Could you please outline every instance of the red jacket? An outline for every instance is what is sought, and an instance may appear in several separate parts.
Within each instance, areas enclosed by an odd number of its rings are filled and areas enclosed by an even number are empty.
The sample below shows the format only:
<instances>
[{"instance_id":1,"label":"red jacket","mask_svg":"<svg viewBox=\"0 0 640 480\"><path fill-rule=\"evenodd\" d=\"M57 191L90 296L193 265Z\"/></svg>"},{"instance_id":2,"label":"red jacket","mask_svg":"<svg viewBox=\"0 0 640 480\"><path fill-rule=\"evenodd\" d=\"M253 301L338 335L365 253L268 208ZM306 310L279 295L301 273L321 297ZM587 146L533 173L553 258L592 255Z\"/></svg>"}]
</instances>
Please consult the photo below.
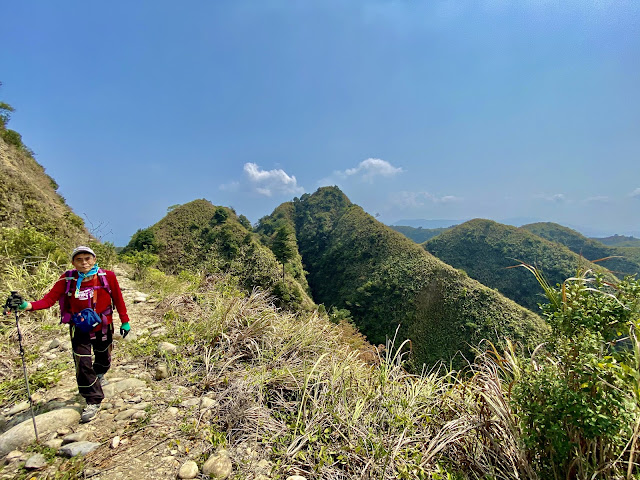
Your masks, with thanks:
<instances>
[{"instance_id":1,"label":"red jacket","mask_svg":"<svg viewBox=\"0 0 640 480\"><path fill-rule=\"evenodd\" d=\"M68 307L72 313L77 313L84 309L92 306L92 299L87 298L92 290L96 301L95 311L99 313L103 312L108 308L112 301L117 310L122 323L130 322L116 275L111 271L106 271L106 276L111 292L111 299L106 289L100 288L93 290L91 287L101 286L98 276L94 275L92 279L82 282L81 287L81 298L76 298L74 294L76 287L76 280L71 280L70 291L72 295L68 296ZM48 293L40 300L31 302L32 310L39 310L49 308L59 301L59 299L65 295L66 285L65 274L63 273ZM112 323L112 315L107 315L108 324ZM100 330L100 324L95 330Z\"/></svg>"}]
</instances>

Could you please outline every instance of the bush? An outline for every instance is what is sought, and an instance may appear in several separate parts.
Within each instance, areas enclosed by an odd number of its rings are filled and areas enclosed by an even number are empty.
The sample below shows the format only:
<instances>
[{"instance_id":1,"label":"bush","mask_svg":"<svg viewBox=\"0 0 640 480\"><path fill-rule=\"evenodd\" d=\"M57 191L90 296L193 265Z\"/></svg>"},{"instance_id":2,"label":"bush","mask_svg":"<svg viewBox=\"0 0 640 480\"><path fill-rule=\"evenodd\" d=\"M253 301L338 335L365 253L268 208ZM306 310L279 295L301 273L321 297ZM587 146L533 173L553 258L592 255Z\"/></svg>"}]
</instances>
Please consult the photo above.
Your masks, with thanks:
<instances>
[{"instance_id":1,"label":"bush","mask_svg":"<svg viewBox=\"0 0 640 480\"><path fill-rule=\"evenodd\" d=\"M108 242L103 243L91 241L88 246L93 249L96 254L97 260L100 267L106 270L112 270L114 265L118 262L118 257L114 243Z\"/></svg>"},{"instance_id":2,"label":"bush","mask_svg":"<svg viewBox=\"0 0 640 480\"><path fill-rule=\"evenodd\" d=\"M148 251L137 251L139 252L121 254L121 260L135 267L134 268L133 280L144 280L147 276L150 267L154 266L158 261L158 255L155 254Z\"/></svg>"},{"instance_id":3,"label":"bush","mask_svg":"<svg viewBox=\"0 0 640 480\"><path fill-rule=\"evenodd\" d=\"M21 135L17 132L10 129L0 131L0 135L7 144L12 145L21 149L24 145L23 144Z\"/></svg>"},{"instance_id":4,"label":"bush","mask_svg":"<svg viewBox=\"0 0 640 480\"><path fill-rule=\"evenodd\" d=\"M565 281L558 289L550 288L538 274L551 302L542 309L553 330L544 350L534 356L524 367L523 374L513 391L517 408L520 412L525 444L541 478L593 478L621 469L623 463L631 462L628 451L638 433L633 431L640 412L639 405L640 379L637 367L640 358L635 332L640 324L640 282L628 278L616 285L604 283L602 277L582 275Z\"/></svg>"}]
</instances>

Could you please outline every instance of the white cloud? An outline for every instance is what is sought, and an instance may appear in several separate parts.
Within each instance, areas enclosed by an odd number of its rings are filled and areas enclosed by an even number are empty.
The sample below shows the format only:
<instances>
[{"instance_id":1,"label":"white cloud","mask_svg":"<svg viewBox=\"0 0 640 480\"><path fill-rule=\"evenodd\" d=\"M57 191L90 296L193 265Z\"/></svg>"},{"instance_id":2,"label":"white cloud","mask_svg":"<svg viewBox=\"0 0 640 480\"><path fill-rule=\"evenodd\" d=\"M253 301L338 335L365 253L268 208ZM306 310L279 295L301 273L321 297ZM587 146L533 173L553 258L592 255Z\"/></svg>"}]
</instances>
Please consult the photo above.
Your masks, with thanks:
<instances>
[{"instance_id":1,"label":"white cloud","mask_svg":"<svg viewBox=\"0 0 640 480\"><path fill-rule=\"evenodd\" d=\"M243 170L255 192L261 195L270 197L274 194L292 194L297 195L303 193L304 189L298 185L295 176L289 175L282 169L265 170L261 170L257 164L253 163L245 163Z\"/></svg>"},{"instance_id":2,"label":"white cloud","mask_svg":"<svg viewBox=\"0 0 640 480\"><path fill-rule=\"evenodd\" d=\"M403 172L402 168L395 167L385 160L374 158L369 158L362 161L357 167L335 172L333 173L342 178L357 176L360 176L363 180L370 181L376 176L389 177L396 175Z\"/></svg>"},{"instance_id":3,"label":"white cloud","mask_svg":"<svg viewBox=\"0 0 640 480\"><path fill-rule=\"evenodd\" d=\"M561 193L556 193L558 194L539 194L535 195L535 197L543 200L549 202L557 203L561 203L566 201L566 199L565 195Z\"/></svg>"},{"instance_id":4,"label":"white cloud","mask_svg":"<svg viewBox=\"0 0 640 480\"><path fill-rule=\"evenodd\" d=\"M451 195L439 196L434 195L428 192L423 191L419 192L401 191L392 195L392 202L396 205L404 208L417 207L423 206L427 203L436 204L448 204L461 202L464 198Z\"/></svg>"},{"instance_id":5,"label":"white cloud","mask_svg":"<svg viewBox=\"0 0 640 480\"><path fill-rule=\"evenodd\" d=\"M630 197L640 199L640 188L636 188L636 189L632 191L629 195Z\"/></svg>"}]
</instances>

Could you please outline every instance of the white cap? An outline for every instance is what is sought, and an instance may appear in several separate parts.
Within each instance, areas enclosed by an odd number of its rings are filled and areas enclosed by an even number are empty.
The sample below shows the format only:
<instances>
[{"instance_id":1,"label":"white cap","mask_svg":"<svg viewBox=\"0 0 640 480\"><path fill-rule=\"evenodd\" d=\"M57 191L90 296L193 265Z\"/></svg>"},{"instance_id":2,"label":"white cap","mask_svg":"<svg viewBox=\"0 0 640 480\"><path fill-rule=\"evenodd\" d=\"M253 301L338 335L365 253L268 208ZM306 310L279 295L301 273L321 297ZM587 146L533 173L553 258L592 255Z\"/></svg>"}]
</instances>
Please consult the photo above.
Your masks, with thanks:
<instances>
[{"instance_id":1,"label":"white cap","mask_svg":"<svg viewBox=\"0 0 640 480\"><path fill-rule=\"evenodd\" d=\"M77 246L73 251L71 256L73 261L74 258L77 254L82 253L88 253L96 257L96 255L94 251L90 248L86 246Z\"/></svg>"}]
</instances>

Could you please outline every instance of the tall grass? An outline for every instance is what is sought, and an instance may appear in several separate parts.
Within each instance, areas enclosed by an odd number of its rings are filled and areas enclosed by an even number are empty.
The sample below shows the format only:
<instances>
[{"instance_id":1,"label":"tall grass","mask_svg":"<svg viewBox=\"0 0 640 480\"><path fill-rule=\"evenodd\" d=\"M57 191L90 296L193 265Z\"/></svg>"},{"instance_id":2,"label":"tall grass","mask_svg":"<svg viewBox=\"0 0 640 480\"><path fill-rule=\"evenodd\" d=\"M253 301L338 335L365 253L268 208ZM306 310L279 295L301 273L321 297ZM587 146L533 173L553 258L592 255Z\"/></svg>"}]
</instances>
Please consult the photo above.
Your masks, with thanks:
<instances>
[{"instance_id":1,"label":"tall grass","mask_svg":"<svg viewBox=\"0 0 640 480\"><path fill-rule=\"evenodd\" d=\"M262 457L273 461L275 475L301 474L309 478L337 479L358 478L377 479L456 478L537 478L525 456L518 424L505 393L504 367L486 358L465 372L447 372L442 366L416 375L403 369L403 346L389 341L384 355L378 354L371 360L372 347L366 352L349 346L351 332L316 313L296 315L279 311L265 293L257 290L247 297L221 279L196 294L172 296L160 305L169 332L168 339L180 345L182 353L168 360L173 363L174 380L189 384L218 400L209 423L200 418L200 426L223 432L228 446L259 445Z\"/></svg>"}]
</instances>

